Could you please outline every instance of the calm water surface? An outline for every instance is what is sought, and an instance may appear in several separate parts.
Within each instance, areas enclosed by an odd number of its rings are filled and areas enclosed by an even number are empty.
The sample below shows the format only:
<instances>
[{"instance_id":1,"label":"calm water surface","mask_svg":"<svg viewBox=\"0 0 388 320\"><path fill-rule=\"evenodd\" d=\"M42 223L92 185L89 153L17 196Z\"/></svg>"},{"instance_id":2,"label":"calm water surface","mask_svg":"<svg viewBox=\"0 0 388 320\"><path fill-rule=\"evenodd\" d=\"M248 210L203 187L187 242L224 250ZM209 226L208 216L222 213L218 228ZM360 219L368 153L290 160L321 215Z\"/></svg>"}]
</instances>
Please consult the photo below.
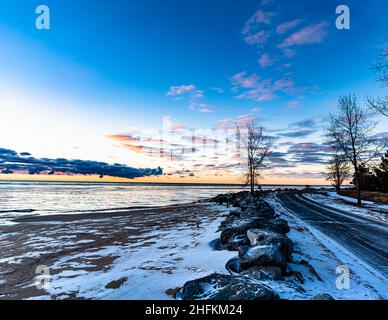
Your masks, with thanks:
<instances>
[{"instance_id":1,"label":"calm water surface","mask_svg":"<svg viewBox=\"0 0 388 320\"><path fill-rule=\"evenodd\" d=\"M39 215L96 212L105 212L123 210L128 210L129 208L161 206L191 202L212 197L222 193L241 191L245 188L241 186L225 185L221 186L213 185L182 185L170 184L166 185L144 184L112 183L95 183L19 182L0 181L0 220L30 214ZM275 186L267 186L263 188L272 188Z\"/></svg>"}]
</instances>

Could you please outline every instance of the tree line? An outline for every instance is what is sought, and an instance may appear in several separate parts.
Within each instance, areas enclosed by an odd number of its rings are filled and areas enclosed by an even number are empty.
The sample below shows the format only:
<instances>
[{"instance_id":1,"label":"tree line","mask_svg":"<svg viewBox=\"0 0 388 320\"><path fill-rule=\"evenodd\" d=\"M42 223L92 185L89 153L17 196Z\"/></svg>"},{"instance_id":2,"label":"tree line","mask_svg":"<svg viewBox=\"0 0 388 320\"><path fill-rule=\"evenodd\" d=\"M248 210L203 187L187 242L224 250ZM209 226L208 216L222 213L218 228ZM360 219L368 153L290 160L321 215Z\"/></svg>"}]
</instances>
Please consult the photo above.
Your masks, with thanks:
<instances>
[{"instance_id":1,"label":"tree line","mask_svg":"<svg viewBox=\"0 0 388 320\"><path fill-rule=\"evenodd\" d=\"M324 131L333 153L327 167L328 180L332 181L338 192L345 179L351 179L357 192L357 202L361 206L361 191L373 191L388 192L388 160L387 141L386 137L374 134L374 130L378 122L373 119L374 114L377 112L388 118L388 95L373 98L368 96L366 106L360 105L355 95L344 95L339 98L337 108L335 112L330 114L328 122L324 126ZM376 79L381 86L388 87L388 47L383 52L378 60L371 68L375 73ZM380 163L377 159L381 159Z\"/></svg>"}]
</instances>

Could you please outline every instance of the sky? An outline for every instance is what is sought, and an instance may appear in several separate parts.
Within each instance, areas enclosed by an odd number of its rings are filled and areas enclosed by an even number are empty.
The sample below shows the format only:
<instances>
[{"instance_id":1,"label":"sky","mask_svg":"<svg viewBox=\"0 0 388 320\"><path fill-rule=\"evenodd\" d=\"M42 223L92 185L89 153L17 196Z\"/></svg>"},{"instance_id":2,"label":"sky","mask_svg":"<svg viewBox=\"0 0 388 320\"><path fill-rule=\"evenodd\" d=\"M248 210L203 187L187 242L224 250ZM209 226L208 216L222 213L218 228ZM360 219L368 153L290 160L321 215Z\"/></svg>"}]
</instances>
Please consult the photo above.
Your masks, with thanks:
<instances>
[{"instance_id":1,"label":"sky","mask_svg":"<svg viewBox=\"0 0 388 320\"><path fill-rule=\"evenodd\" d=\"M234 125L255 120L274 141L271 158L263 176L263 183L300 184L327 184L323 174L329 151L322 134L322 124L335 109L339 95L356 93L360 104L365 104L366 96L377 96L387 90L378 85L370 68L388 42L388 21L383 14L388 8L385 0L366 1L356 0L340 3L336 1L214 0L162 0L64 1L0 0L0 164L3 168L0 179L129 181L212 183L241 183L244 160L235 143ZM336 29L336 6L346 4L350 10L350 30ZM50 30L36 29L36 9L42 3L50 9ZM376 133L388 132L388 120L381 115Z\"/></svg>"}]
</instances>

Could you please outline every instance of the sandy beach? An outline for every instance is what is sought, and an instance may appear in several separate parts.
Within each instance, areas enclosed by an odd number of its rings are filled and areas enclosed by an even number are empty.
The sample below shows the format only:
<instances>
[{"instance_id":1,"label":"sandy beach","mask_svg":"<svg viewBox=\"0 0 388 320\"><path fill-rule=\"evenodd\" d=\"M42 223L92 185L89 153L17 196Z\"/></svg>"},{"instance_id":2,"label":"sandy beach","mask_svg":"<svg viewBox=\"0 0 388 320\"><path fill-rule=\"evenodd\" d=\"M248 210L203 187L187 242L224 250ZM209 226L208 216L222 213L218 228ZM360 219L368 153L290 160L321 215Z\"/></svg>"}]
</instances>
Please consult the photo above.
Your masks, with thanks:
<instances>
[{"instance_id":1,"label":"sandy beach","mask_svg":"<svg viewBox=\"0 0 388 320\"><path fill-rule=\"evenodd\" d=\"M215 232L224 213L224 208L207 203L192 203L194 204L169 206L160 208L136 210L125 212L98 214L43 216L16 219L14 225L0 227L0 299L88 299L92 298L105 299L173 299L174 289L190 278L224 268L225 261L232 255L228 252L213 252L208 243L217 237ZM50 274L50 282L46 289L41 290L36 287L36 282L39 277L35 269L40 266L47 266ZM208 263L208 270L203 269L206 254L212 255L212 261Z\"/></svg>"}]
</instances>

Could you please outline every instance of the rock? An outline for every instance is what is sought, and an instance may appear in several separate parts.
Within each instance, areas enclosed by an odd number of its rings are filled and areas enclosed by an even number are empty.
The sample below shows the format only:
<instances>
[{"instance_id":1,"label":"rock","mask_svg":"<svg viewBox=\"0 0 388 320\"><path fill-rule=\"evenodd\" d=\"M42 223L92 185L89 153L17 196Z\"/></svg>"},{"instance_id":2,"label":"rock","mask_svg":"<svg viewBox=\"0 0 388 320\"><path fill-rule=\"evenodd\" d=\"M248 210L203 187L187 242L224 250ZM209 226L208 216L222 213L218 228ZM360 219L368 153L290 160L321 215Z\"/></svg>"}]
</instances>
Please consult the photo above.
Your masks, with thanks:
<instances>
[{"instance_id":1,"label":"rock","mask_svg":"<svg viewBox=\"0 0 388 320\"><path fill-rule=\"evenodd\" d=\"M232 237L239 235L245 235L247 230L254 228L258 228L264 224L259 220L261 219L252 218L250 219L237 219L239 220L234 219L231 221L234 221L227 226L228 227L225 226L221 227L222 232L221 233L221 244L223 245L227 244Z\"/></svg>"},{"instance_id":2,"label":"rock","mask_svg":"<svg viewBox=\"0 0 388 320\"><path fill-rule=\"evenodd\" d=\"M240 264L241 259L239 257L235 257L231 259L226 263L226 264L225 268L230 272L233 274L234 273L238 273L238 274L242 272L243 271L241 267L241 262Z\"/></svg>"},{"instance_id":3,"label":"rock","mask_svg":"<svg viewBox=\"0 0 388 320\"><path fill-rule=\"evenodd\" d=\"M246 270L241 273L241 275L247 276L260 281L273 280L278 281L283 280L282 272L280 268L279 267L269 266L256 266L258 267L253 267Z\"/></svg>"},{"instance_id":4,"label":"rock","mask_svg":"<svg viewBox=\"0 0 388 320\"><path fill-rule=\"evenodd\" d=\"M223 247L231 251L236 251L238 250L240 246L244 246L249 245L249 240L245 234L239 235L241 234L239 234L232 236L228 241L228 242L223 245Z\"/></svg>"},{"instance_id":5,"label":"rock","mask_svg":"<svg viewBox=\"0 0 388 320\"><path fill-rule=\"evenodd\" d=\"M222 245L226 245L231 238L239 234L239 230L235 228L225 228L221 233L220 240Z\"/></svg>"},{"instance_id":6,"label":"rock","mask_svg":"<svg viewBox=\"0 0 388 320\"><path fill-rule=\"evenodd\" d=\"M174 297L172 298L176 298L177 294L180 289L179 287L175 288L171 288L166 290L165 293L168 295Z\"/></svg>"},{"instance_id":7,"label":"rock","mask_svg":"<svg viewBox=\"0 0 388 320\"><path fill-rule=\"evenodd\" d=\"M222 222L221 223L219 229L219 231L221 231L225 229L230 227L232 224L236 224L240 219L241 221L240 217L234 215L230 215Z\"/></svg>"},{"instance_id":8,"label":"rock","mask_svg":"<svg viewBox=\"0 0 388 320\"><path fill-rule=\"evenodd\" d=\"M279 233L280 233L284 235L290 232L290 229L287 221L283 219L276 219L272 221L272 223L277 229L278 227Z\"/></svg>"},{"instance_id":9,"label":"rock","mask_svg":"<svg viewBox=\"0 0 388 320\"><path fill-rule=\"evenodd\" d=\"M286 268L286 257L285 253L278 244L269 243L251 247L240 247L239 253L241 268L245 270L254 266L276 266L280 268L284 271Z\"/></svg>"},{"instance_id":10,"label":"rock","mask_svg":"<svg viewBox=\"0 0 388 320\"><path fill-rule=\"evenodd\" d=\"M263 225L261 219L253 217L249 218L244 218L237 220L235 220L233 224L230 226L233 228L239 229L242 233L244 233L249 229L257 227L257 228Z\"/></svg>"},{"instance_id":11,"label":"rock","mask_svg":"<svg viewBox=\"0 0 388 320\"><path fill-rule=\"evenodd\" d=\"M241 212L240 217L245 218L255 217L257 214L257 210L254 209L256 208L249 208Z\"/></svg>"},{"instance_id":12,"label":"rock","mask_svg":"<svg viewBox=\"0 0 388 320\"><path fill-rule=\"evenodd\" d=\"M241 214L241 210L239 209L234 209L236 210L231 210L229 214L231 216L237 217L239 218Z\"/></svg>"},{"instance_id":13,"label":"rock","mask_svg":"<svg viewBox=\"0 0 388 320\"><path fill-rule=\"evenodd\" d=\"M263 219L274 219L275 215L275 214L274 210L270 207L258 211L257 213L257 217L259 217Z\"/></svg>"},{"instance_id":14,"label":"rock","mask_svg":"<svg viewBox=\"0 0 388 320\"><path fill-rule=\"evenodd\" d=\"M271 219L273 220L268 220L266 224L260 228L271 231L285 235L286 234L290 231L290 229L287 222L283 219Z\"/></svg>"},{"instance_id":15,"label":"rock","mask_svg":"<svg viewBox=\"0 0 388 320\"><path fill-rule=\"evenodd\" d=\"M328 300L332 301L335 300L330 294L324 293L320 293L322 294L318 294L312 297L311 300Z\"/></svg>"},{"instance_id":16,"label":"rock","mask_svg":"<svg viewBox=\"0 0 388 320\"><path fill-rule=\"evenodd\" d=\"M302 273L298 271L294 270L290 270L292 271L288 271L286 276L288 277L292 277L298 281L299 283L304 284L304 280L305 281Z\"/></svg>"},{"instance_id":17,"label":"rock","mask_svg":"<svg viewBox=\"0 0 388 320\"><path fill-rule=\"evenodd\" d=\"M251 246L262 244L266 244L271 243L279 245L281 249L285 254L288 260L290 261L293 249L293 244L292 240L285 235L268 230L252 229L247 230L247 238L249 239Z\"/></svg>"},{"instance_id":18,"label":"rock","mask_svg":"<svg viewBox=\"0 0 388 320\"><path fill-rule=\"evenodd\" d=\"M256 209L258 208L249 208L247 209L241 213L240 217L243 218L250 218L254 217L259 219L263 221L266 221L273 220L275 216L275 214L272 208Z\"/></svg>"},{"instance_id":19,"label":"rock","mask_svg":"<svg viewBox=\"0 0 388 320\"><path fill-rule=\"evenodd\" d=\"M279 296L270 288L254 280L245 277L226 275L222 275L216 273L205 277L187 282L179 292L178 296L184 300L279 300Z\"/></svg>"},{"instance_id":20,"label":"rock","mask_svg":"<svg viewBox=\"0 0 388 320\"><path fill-rule=\"evenodd\" d=\"M114 280L109 283L104 287L107 289L118 289L125 284L128 280L128 278L126 277L116 280Z\"/></svg>"}]
</instances>

